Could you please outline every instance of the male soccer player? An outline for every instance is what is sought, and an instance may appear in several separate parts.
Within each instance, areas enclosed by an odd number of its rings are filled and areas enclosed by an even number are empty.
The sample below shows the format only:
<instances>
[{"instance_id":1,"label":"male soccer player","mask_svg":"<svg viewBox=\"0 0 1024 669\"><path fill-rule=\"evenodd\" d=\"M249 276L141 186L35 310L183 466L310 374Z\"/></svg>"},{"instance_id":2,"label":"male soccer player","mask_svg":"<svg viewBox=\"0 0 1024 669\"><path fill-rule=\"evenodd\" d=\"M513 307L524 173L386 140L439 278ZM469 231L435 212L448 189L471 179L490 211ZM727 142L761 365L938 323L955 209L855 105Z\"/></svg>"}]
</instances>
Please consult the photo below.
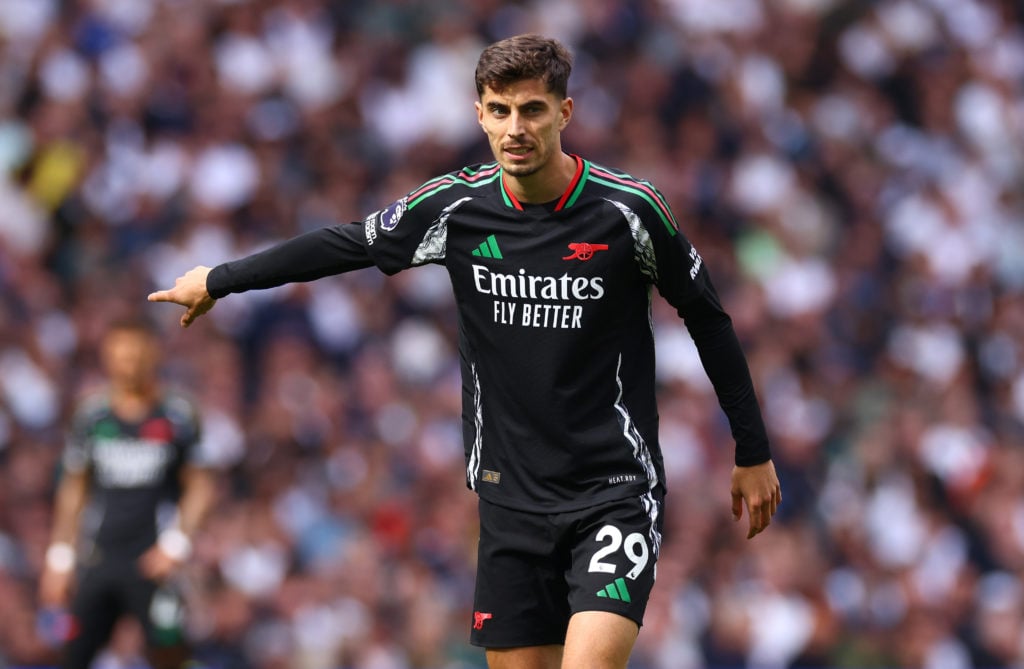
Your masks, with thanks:
<instances>
[{"instance_id":1,"label":"male soccer player","mask_svg":"<svg viewBox=\"0 0 1024 669\"><path fill-rule=\"evenodd\" d=\"M200 458L200 424L195 406L183 396L163 388L158 375L160 343L155 331L142 321L126 320L113 323L103 335L100 352L108 384L82 400L76 408L62 462L62 475L56 495L52 537L40 582L40 602L44 607L64 609L70 601L71 620L61 662L66 669L86 669L109 640L116 622L124 613L134 616L145 630L148 660L154 669L178 669L189 659L182 628L182 601L168 580L191 551L191 538L213 501L213 475Z\"/></svg>"},{"instance_id":2,"label":"male soccer player","mask_svg":"<svg viewBox=\"0 0 1024 669\"><path fill-rule=\"evenodd\" d=\"M738 520L745 501L749 516L748 539L766 528L782 498L746 360L698 253L685 238L663 197L651 184L562 151L560 133L571 120L574 102L566 93L572 58L559 42L536 35L520 35L486 47L476 67L477 118L489 140L495 161L438 176L359 223L343 224L302 235L262 253L211 268L199 265L177 280L173 289L153 292L148 299L183 304L182 326L188 326L226 294L316 278L374 265L389 274L430 262L446 266L458 305L464 398L463 418L467 484L480 498L479 559L471 642L486 648L491 668L626 667L652 586L659 549L665 476L659 447L650 292L655 286L686 321L738 444L732 479L732 511Z\"/></svg>"}]
</instances>

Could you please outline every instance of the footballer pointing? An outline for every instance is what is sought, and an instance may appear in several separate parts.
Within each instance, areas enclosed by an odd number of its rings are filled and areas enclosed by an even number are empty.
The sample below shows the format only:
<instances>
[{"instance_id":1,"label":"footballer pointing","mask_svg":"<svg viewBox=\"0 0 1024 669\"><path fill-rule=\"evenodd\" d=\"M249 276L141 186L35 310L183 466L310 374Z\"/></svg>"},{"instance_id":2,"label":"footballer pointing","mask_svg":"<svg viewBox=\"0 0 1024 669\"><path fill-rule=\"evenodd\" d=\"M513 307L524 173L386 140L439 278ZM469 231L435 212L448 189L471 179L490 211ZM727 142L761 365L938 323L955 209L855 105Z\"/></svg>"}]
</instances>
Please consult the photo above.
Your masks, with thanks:
<instances>
[{"instance_id":1,"label":"footballer pointing","mask_svg":"<svg viewBox=\"0 0 1024 669\"><path fill-rule=\"evenodd\" d=\"M323 228L294 238L261 253L210 268L198 266L149 299L185 305L182 325L187 326L228 294L318 278L373 266L389 275L424 264L443 264L449 275L458 308L466 484L479 495L480 543L471 642L485 648L490 668L625 667L643 620L660 549L666 479L658 436L651 298L655 290L677 310L693 338L737 444L731 487L733 517L738 520L747 507L750 538L768 527L782 497L746 359L698 251L691 245L661 193L651 183L562 150L561 132L572 120L574 101L566 94L572 59L560 42L536 35L520 35L492 44L483 51L476 67L477 119L489 141L494 160L439 175L362 221Z\"/></svg>"}]
</instances>

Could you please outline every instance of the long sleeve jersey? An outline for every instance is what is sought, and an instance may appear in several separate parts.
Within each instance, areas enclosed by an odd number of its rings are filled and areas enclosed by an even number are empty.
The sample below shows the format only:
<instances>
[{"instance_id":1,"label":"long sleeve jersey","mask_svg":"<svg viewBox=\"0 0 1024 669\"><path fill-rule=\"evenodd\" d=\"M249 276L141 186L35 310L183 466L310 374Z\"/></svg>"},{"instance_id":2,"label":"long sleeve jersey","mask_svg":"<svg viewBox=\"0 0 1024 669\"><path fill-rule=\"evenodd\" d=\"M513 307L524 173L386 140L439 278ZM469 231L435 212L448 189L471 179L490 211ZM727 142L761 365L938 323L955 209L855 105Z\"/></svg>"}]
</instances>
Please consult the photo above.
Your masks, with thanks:
<instances>
[{"instance_id":1,"label":"long sleeve jersey","mask_svg":"<svg viewBox=\"0 0 1024 669\"><path fill-rule=\"evenodd\" d=\"M675 308L686 323L736 440L736 464L747 467L770 459L768 439L745 358L728 315L723 311L699 252L687 241L660 192L647 182L574 156L578 170L563 196L544 205L521 204L507 187L498 163L475 165L435 178L360 222L336 225L302 235L256 255L215 267L206 281L212 297L375 266L389 274L432 262L447 267L457 304L463 403L462 415L467 485L487 501L521 510L541 512L567 511L647 492L664 484L663 459L659 443L651 301L654 288Z\"/></svg>"}]
</instances>

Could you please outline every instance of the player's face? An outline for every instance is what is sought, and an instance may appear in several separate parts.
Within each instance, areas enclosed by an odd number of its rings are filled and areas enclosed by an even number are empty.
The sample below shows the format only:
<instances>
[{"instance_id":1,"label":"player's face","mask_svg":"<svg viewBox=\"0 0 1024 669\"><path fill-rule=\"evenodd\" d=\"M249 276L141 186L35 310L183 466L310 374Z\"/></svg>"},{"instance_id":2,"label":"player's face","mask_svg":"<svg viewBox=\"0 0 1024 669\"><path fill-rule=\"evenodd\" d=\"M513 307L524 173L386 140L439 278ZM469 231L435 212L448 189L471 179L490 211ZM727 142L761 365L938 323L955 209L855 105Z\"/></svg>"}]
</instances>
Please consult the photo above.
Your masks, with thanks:
<instances>
[{"instance_id":1,"label":"player's face","mask_svg":"<svg viewBox=\"0 0 1024 669\"><path fill-rule=\"evenodd\" d=\"M107 334L104 340L101 353L105 369L112 383L121 387L136 389L144 388L156 378L159 354L157 342L152 336L146 333L132 330L116 330Z\"/></svg>"},{"instance_id":2,"label":"player's face","mask_svg":"<svg viewBox=\"0 0 1024 669\"><path fill-rule=\"evenodd\" d=\"M494 157L508 175L519 178L528 177L539 172L561 153L560 134L571 118L573 106L572 98L561 98L548 90L541 79L524 79L509 85L499 92L487 87L476 105L479 121L487 135Z\"/></svg>"}]
</instances>

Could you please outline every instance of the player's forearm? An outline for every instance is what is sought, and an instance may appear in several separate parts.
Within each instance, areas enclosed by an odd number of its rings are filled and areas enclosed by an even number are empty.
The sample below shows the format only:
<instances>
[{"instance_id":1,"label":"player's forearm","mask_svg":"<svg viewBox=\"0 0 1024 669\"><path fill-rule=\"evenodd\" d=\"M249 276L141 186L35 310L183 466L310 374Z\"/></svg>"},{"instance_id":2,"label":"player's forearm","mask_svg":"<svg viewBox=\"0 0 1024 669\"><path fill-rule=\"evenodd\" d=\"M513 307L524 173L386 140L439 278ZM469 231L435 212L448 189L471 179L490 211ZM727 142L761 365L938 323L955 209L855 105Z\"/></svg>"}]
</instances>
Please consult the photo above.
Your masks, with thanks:
<instances>
[{"instance_id":1,"label":"player's forearm","mask_svg":"<svg viewBox=\"0 0 1024 669\"><path fill-rule=\"evenodd\" d=\"M193 550L193 538L213 505L216 487L213 473L208 470L189 466L182 474L183 493L178 505L178 514L174 524L162 530L157 539L157 545L162 553L177 563L181 563L189 558Z\"/></svg>"},{"instance_id":2,"label":"player's forearm","mask_svg":"<svg viewBox=\"0 0 1024 669\"><path fill-rule=\"evenodd\" d=\"M768 461L771 457L767 433L746 359L729 317L722 309L713 290L711 288L705 297L690 304L680 311L694 340L703 366L714 388L720 405L727 416L736 446L735 465L750 466Z\"/></svg>"},{"instance_id":3,"label":"player's forearm","mask_svg":"<svg viewBox=\"0 0 1024 669\"><path fill-rule=\"evenodd\" d=\"M79 518L86 501L88 484L87 479L84 475L74 474L65 474L58 487L55 498L53 521L51 533L51 543L60 543L73 544L76 538Z\"/></svg>"},{"instance_id":4,"label":"player's forearm","mask_svg":"<svg viewBox=\"0 0 1024 669\"><path fill-rule=\"evenodd\" d=\"M178 528L189 537L193 537L199 529L212 508L216 494L215 474L208 469L190 468L184 474L183 494L179 502L178 513Z\"/></svg>"},{"instance_id":5,"label":"player's forearm","mask_svg":"<svg viewBox=\"0 0 1024 669\"><path fill-rule=\"evenodd\" d=\"M274 287L289 283L310 281L327 276L371 266L372 262L363 243L361 223L351 223L324 228L300 235L259 253L214 267L207 278L207 290L212 298L217 299L229 294Z\"/></svg>"},{"instance_id":6,"label":"player's forearm","mask_svg":"<svg viewBox=\"0 0 1024 669\"><path fill-rule=\"evenodd\" d=\"M78 521L86 502L88 483L85 475L65 473L56 492L50 543L45 554L45 565L48 574L56 574L67 575L73 570L76 560L74 545L77 533ZM62 600L64 595L54 591L45 595L44 600L50 603ZM65 586L55 587L62 592Z\"/></svg>"}]
</instances>

